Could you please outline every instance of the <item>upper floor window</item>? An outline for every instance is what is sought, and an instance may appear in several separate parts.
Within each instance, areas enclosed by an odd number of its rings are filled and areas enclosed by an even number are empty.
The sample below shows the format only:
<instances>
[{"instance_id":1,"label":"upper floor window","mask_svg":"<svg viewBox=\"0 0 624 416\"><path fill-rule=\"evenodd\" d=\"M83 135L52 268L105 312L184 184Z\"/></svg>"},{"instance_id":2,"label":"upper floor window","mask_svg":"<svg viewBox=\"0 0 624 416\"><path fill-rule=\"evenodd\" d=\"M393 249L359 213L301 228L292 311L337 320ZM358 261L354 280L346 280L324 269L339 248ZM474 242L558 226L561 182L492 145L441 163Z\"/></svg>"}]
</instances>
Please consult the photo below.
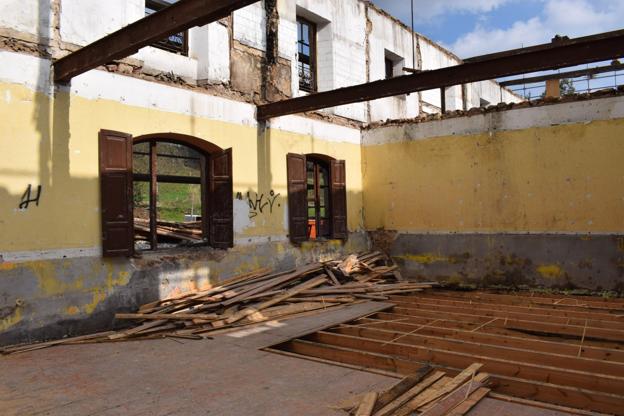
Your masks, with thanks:
<instances>
[{"instance_id":1,"label":"upper floor window","mask_svg":"<svg viewBox=\"0 0 624 416\"><path fill-rule=\"evenodd\" d=\"M390 79L394 77L394 63L390 58L386 57L385 60L385 79Z\"/></svg>"},{"instance_id":2,"label":"upper floor window","mask_svg":"<svg viewBox=\"0 0 624 416\"><path fill-rule=\"evenodd\" d=\"M301 18L297 18L298 36L298 64L299 86L300 90L309 92L313 92L317 90L316 70L316 25L308 20Z\"/></svg>"},{"instance_id":3,"label":"upper floor window","mask_svg":"<svg viewBox=\"0 0 624 416\"><path fill-rule=\"evenodd\" d=\"M184 31L176 34L171 35L165 39L156 42L152 46L172 52L184 55L188 55L188 32ZM159 11L179 1L180 0L146 0L145 5L145 12L146 16Z\"/></svg>"}]
</instances>

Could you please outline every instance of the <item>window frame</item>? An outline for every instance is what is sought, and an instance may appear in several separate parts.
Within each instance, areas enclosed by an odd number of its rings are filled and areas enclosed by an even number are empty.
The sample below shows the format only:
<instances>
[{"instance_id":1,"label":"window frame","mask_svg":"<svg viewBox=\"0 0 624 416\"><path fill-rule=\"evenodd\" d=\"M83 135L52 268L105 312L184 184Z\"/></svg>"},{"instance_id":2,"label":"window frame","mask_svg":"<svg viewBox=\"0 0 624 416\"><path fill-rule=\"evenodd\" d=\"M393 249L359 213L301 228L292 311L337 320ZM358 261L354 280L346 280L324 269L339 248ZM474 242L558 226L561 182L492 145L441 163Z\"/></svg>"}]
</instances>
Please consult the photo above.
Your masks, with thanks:
<instances>
[{"instance_id":1,"label":"window frame","mask_svg":"<svg viewBox=\"0 0 624 416\"><path fill-rule=\"evenodd\" d=\"M226 250L234 246L233 177L233 153L231 148L225 149L203 139L178 133L162 133L150 134L134 137L130 134L111 130L101 129L99 132L98 147L100 189L101 239L103 257L130 257L135 254L134 221L134 179L133 154L135 144L154 141L168 142L186 146L206 156L204 166L199 167L205 171L202 197L202 219L208 228L208 244L211 248Z\"/></svg>"},{"instance_id":2,"label":"window frame","mask_svg":"<svg viewBox=\"0 0 624 416\"><path fill-rule=\"evenodd\" d=\"M289 153L286 155L287 169L288 208L289 232L289 237L292 243L296 245L309 241L341 240L346 241L348 237L347 214L346 164L345 160L337 160L329 156L315 153L311 154L299 154ZM310 222L308 196L308 159L321 162L327 169L328 191L325 202L327 233L314 239L310 238ZM321 224L318 220L320 211L315 204L315 210L317 229Z\"/></svg>"},{"instance_id":3,"label":"window frame","mask_svg":"<svg viewBox=\"0 0 624 416\"><path fill-rule=\"evenodd\" d=\"M312 219L309 214L310 206L310 198L306 194L308 214L308 240L317 240L328 239L331 235L331 216L332 212L331 197L331 181L330 177L331 171L331 167L328 161L322 158L311 155L306 156L306 190L310 191L310 185L307 180L307 175L309 171L309 165L312 164L313 176L313 185L314 195L313 199L315 216ZM321 176L325 173L325 190L321 184ZM323 205L321 205L321 193L325 191L325 200ZM313 239L312 235L312 227L311 220L314 220L315 231ZM325 211L325 216L321 217L321 212L324 207Z\"/></svg>"},{"instance_id":4,"label":"window frame","mask_svg":"<svg viewBox=\"0 0 624 416\"><path fill-rule=\"evenodd\" d=\"M189 36L189 31L186 30L179 33L175 34L151 44L150 46L172 53L184 56L189 56L189 46L188 42ZM162 0L145 0L145 11L148 16L147 9L153 10L156 13L168 7L173 4ZM167 40L172 36L178 36L182 37L182 44L180 47L174 46L169 46L173 44Z\"/></svg>"},{"instance_id":5,"label":"window frame","mask_svg":"<svg viewBox=\"0 0 624 416\"><path fill-rule=\"evenodd\" d=\"M207 186L209 173L208 168L211 155L186 143L182 143L164 138L152 138L148 140L135 140L133 143L133 155L138 154L144 155L146 154L134 151L134 146L145 143L149 143L149 152L147 155L149 159L149 173L137 173L133 166L132 173L132 178L133 182L145 182L149 183L149 212L150 216L149 220L150 226L149 235L150 249L140 251L154 251L158 249L158 236L157 232L158 218L157 204L158 200L158 183L168 183L200 185L201 210L202 214L202 240L192 244L194 246L209 245L209 239L210 235L209 228L209 208L207 205ZM159 155L157 148L159 143L174 144L184 146L195 151L199 154L200 173L200 177L188 177L176 175L160 175L158 171L158 157L170 157L172 156ZM133 212L134 210L134 199L133 202Z\"/></svg>"},{"instance_id":6,"label":"window frame","mask_svg":"<svg viewBox=\"0 0 624 416\"><path fill-rule=\"evenodd\" d=\"M304 92L313 93L318 91L317 57L317 24L307 19L297 15L297 71L299 78L299 90ZM311 82L309 86L303 83L303 78L300 74L300 66L307 64L310 68ZM302 28L305 24L309 29L308 34L309 44L304 43L302 35ZM299 52L300 45L306 45L310 49L310 54L306 56ZM308 58L306 63L304 58Z\"/></svg>"}]
</instances>

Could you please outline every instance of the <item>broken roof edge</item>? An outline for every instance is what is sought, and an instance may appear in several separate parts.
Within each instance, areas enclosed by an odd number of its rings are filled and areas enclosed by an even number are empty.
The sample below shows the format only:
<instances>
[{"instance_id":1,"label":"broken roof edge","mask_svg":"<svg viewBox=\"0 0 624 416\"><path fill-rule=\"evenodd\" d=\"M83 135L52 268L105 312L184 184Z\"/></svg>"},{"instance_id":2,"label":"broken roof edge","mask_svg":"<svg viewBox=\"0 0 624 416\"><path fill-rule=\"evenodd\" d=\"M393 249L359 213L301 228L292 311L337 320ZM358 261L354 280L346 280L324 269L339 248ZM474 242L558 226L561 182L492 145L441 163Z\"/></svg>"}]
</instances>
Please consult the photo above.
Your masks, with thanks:
<instances>
[{"instance_id":1,"label":"broken roof edge","mask_svg":"<svg viewBox=\"0 0 624 416\"><path fill-rule=\"evenodd\" d=\"M414 30L398 18L394 16L384 9L373 3L372 0L358 0L362 3L382 16L388 18L396 24L416 37L418 41L422 40L427 42L432 46L441 52L448 55L451 59L457 60L459 65L460 64L464 63L464 59L461 58L453 52L443 46L439 43L426 36L421 33ZM506 91L517 98L523 100L527 99L509 88L501 85L496 79L488 80L493 82Z\"/></svg>"},{"instance_id":2,"label":"broken roof edge","mask_svg":"<svg viewBox=\"0 0 624 416\"><path fill-rule=\"evenodd\" d=\"M418 124L451 119L468 117L512 110L545 106L613 97L624 96L624 85L621 85L616 88L608 88L599 90L592 93L572 94L559 97L549 97L532 101L525 101L518 103L502 103L485 107L475 107L468 110L463 110L449 111L443 114L437 113L406 119L393 119L365 124L361 130L370 130L383 127L398 126L409 124Z\"/></svg>"}]
</instances>

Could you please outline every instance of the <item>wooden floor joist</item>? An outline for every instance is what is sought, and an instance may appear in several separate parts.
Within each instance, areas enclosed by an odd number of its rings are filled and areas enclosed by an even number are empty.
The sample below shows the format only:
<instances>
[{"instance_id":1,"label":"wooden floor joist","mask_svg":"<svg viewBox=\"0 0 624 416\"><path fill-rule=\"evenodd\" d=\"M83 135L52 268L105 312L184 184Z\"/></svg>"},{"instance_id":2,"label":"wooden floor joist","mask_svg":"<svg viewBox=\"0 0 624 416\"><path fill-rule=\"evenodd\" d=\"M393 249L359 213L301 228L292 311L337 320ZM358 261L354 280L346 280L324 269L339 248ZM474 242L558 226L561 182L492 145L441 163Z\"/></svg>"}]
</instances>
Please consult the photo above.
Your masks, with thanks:
<instances>
[{"instance_id":1,"label":"wooden floor joist","mask_svg":"<svg viewBox=\"0 0 624 416\"><path fill-rule=\"evenodd\" d=\"M525 337L504 335L449 328L443 327L439 320L431 320L426 324L419 324L402 321L398 322L391 320L375 319L376 314L356 321L351 326L367 328L378 328L393 331L398 334L404 334L411 333L417 329L419 334L436 336L506 346L514 348L527 349L532 351L551 352L555 351L559 354L575 357L579 356L579 346L566 343ZM580 357L596 360L615 362L624 364L624 350L620 350L587 346L583 346Z\"/></svg>"},{"instance_id":2,"label":"wooden floor joist","mask_svg":"<svg viewBox=\"0 0 624 416\"><path fill-rule=\"evenodd\" d=\"M407 344L485 356L492 358L508 359L513 361L534 363L546 366L552 366L579 371L617 376L624 374L624 363L619 363L583 358L555 353L556 349L549 353L490 344L417 334L399 333L392 331L388 331L378 328L359 328L346 325L331 329L335 333L383 341L382 347L387 343L395 343Z\"/></svg>"},{"instance_id":3,"label":"wooden floor joist","mask_svg":"<svg viewBox=\"0 0 624 416\"><path fill-rule=\"evenodd\" d=\"M449 306L466 307L476 309L490 309L500 311L523 313L538 314L542 316L548 316L568 318L576 318L612 322L624 324L624 319L615 314L604 313L595 311L583 311L562 309L555 307L548 307L548 305L503 305L492 302L487 302L457 299L441 298L425 294L417 296L390 296L390 300L403 301L409 301L417 299L420 304L429 304L437 306Z\"/></svg>"},{"instance_id":4,"label":"wooden floor joist","mask_svg":"<svg viewBox=\"0 0 624 416\"><path fill-rule=\"evenodd\" d=\"M601 392L527 380L510 377L492 376L493 381L496 385L496 391L500 393L558 405L574 407L618 415L624 415L621 405L624 396L620 396ZM386 371L393 371L399 374L407 375L417 371L423 364L413 360L382 354L377 354L359 350L334 346L303 340L293 340L281 345L280 349L306 356L314 357L345 364L353 364L374 369L382 369ZM458 369L439 366L451 375L458 374Z\"/></svg>"},{"instance_id":5,"label":"wooden floor joist","mask_svg":"<svg viewBox=\"0 0 624 416\"><path fill-rule=\"evenodd\" d=\"M474 293L427 291L423 293L389 297L396 307L296 339L276 347L287 352L320 359L405 375L412 373L426 364L443 371L450 377L475 362L483 363L482 370L491 375L493 394L506 395L565 407L624 416L624 322L619 316L624 307L624 302L589 298L557 296L521 296Z\"/></svg>"}]
</instances>

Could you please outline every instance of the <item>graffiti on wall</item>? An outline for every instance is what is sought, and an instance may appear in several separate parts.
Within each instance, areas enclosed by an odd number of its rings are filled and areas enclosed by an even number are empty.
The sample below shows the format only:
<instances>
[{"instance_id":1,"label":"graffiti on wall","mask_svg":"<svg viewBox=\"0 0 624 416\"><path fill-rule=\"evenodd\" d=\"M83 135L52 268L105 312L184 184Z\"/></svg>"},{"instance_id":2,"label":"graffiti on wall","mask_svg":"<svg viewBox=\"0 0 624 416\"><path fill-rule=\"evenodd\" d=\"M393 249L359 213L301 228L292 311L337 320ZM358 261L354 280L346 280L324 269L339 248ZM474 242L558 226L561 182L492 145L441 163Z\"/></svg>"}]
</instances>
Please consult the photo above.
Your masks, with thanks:
<instances>
[{"instance_id":1,"label":"graffiti on wall","mask_svg":"<svg viewBox=\"0 0 624 416\"><path fill-rule=\"evenodd\" d=\"M253 191L247 192L245 198L241 192L238 192L236 198L239 200L247 200L249 207L249 219L254 218L262 214L272 214L275 206L279 207L282 205L276 202L280 194L275 192L274 190L271 190L268 195L258 193Z\"/></svg>"},{"instance_id":2,"label":"graffiti on wall","mask_svg":"<svg viewBox=\"0 0 624 416\"><path fill-rule=\"evenodd\" d=\"M29 184L20 201L19 209L24 210L28 209L29 205L33 203L39 206L39 202L41 195L42 188L40 184L37 188L35 195L33 192L32 186L33 185Z\"/></svg>"}]
</instances>

